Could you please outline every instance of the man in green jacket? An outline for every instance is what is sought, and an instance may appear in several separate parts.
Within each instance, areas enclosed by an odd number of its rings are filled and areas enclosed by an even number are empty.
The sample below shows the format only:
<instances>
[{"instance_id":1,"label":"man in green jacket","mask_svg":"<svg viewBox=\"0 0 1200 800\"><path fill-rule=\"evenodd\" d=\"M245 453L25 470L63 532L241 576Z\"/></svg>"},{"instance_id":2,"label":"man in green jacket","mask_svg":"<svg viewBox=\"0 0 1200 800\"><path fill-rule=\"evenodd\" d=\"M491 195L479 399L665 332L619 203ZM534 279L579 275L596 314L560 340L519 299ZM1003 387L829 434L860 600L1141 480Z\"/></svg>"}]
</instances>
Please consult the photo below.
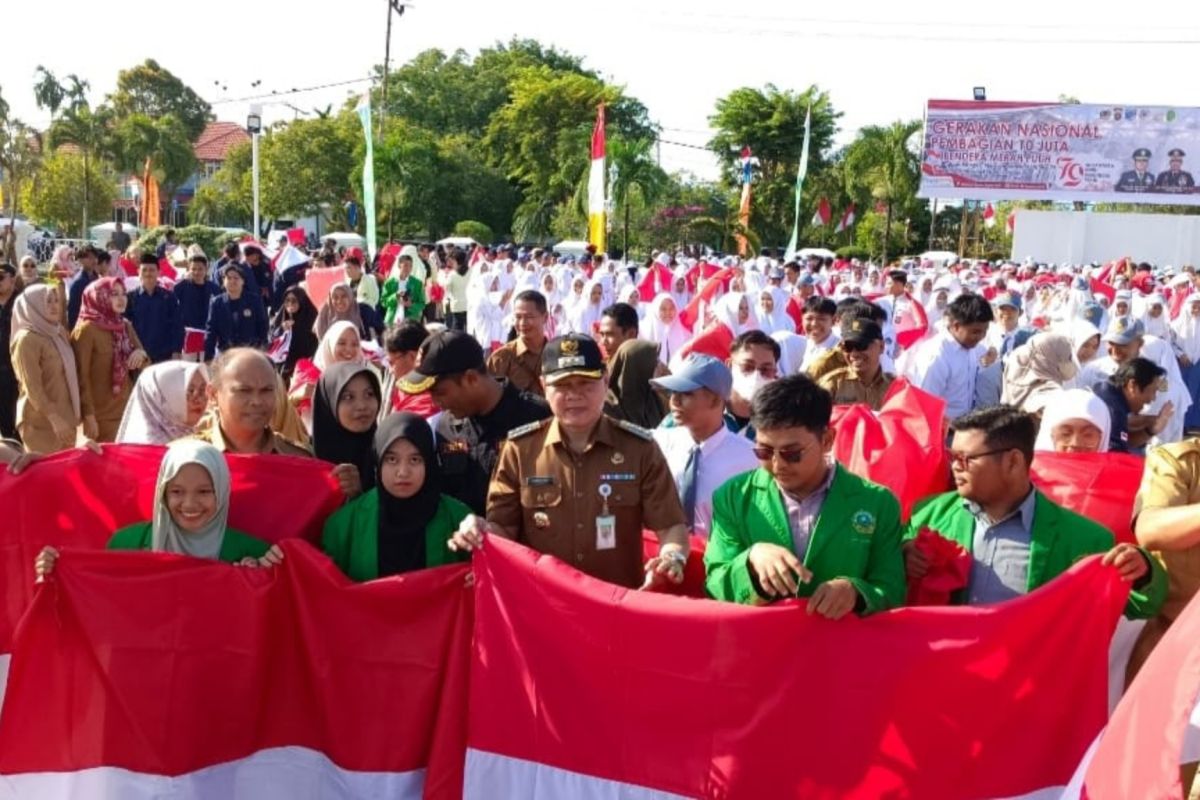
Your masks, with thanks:
<instances>
[{"instance_id":1,"label":"man in green jacket","mask_svg":"<svg viewBox=\"0 0 1200 800\"><path fill-rule=\"evenodd\" d=\"M898 500L885 488L848 473L829 458L835 432L829 427L832 409L831 395L805 374L783 377L759 389L752 400L751 424L755 431L758 469L732 478L714 492L710 538L705 554L707 591L716 599L757 605L789 597L808 598L808 611L836 620L853 611L863 615L902 604L906 585L900 547L901 526Z\"/></svg>"},{"instance_id":2,"label":"man in green jacket","mask_svg":"<svg viewBox=\"0 0 1200 800\"><path fill-rule=\"evenodd\" d=\"M1161 563L1142 549L1126 542L1115 546L1112 534L1102 526L1051 502L1031 485L1030 469L1038 425L1032 416L1010 406L996 406L967 413L954 421L951 458L957 491L933 497L915 511L906 531L904 549L908 577L916 579L926 576L930 562L913 541L924 527L962 546L973 557L967 586L950 597L953 604L979 605L1007 600L1035 590L1071 567L1079 558L1104 553L1103 563L1116 567L1122 579L1133 584L1125 614L1134 619L1154 616L1166 598L1167 580Z\"/></svg>"}]
</instances>

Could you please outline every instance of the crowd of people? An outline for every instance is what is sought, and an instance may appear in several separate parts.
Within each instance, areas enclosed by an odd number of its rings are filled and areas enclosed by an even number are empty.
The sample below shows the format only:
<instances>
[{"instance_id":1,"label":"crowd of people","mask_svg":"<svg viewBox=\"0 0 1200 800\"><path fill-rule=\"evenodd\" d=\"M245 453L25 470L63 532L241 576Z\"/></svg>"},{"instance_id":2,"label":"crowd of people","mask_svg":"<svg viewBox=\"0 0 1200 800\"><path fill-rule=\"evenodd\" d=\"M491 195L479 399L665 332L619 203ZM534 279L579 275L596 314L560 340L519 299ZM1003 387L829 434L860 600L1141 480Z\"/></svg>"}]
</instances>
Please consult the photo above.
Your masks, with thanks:
<instances>
[{"instance_id":1,"label":"crowd of people","mask_svg":"<svg viewBox=\"0 0 1200 800\"><path fill-rule=\"evenodd\" d=\"M512 538L600 579L634 589L680 583L693 548L704 542L705 591L718 600L762 605L786 597L808 598L807 611L833 619L897 607L943 560L933 556L950 543L970 564L950 603L984 604L1008 600L1044 585L1085 554L1100 554L1131 586L1127 615L1151 619L1138 650L1143 658L1200 584L1194 557L1200 538L1200 438L1189 438L1200 379L1200 280L1194 271L1120 261L1104 265L907 261L884 268L855 260L700 257L662 252L641 263L512 247L462 249L389 244L373 260L357 249L311 253L287 244L231 243L217 261L170 238L157 251L114 253L90 247L55 254L49 276L0 264L0 328L8 338L0 365L0 429L10 441L0 452L17 470L63 448L112 442L166 445L153 520L114 532L110 547L160 550L248 565L278 564L280 550L228 526L229 478L221 453L279 454L325 460L347 500L326 522L321 547L349 578L360 581L463 560L490 535ZM942 401L953 491L923 500L907 522L893 493L834 462L834 405L883 406L900 380ZM1122 453L1146 459L1134 526L1140 544L1116 543L1109 529L1055 504L1033 485L1030 467L1037 452ZM50 575L57 554L48 540L35 568ZM328 291L316 291L315 270L339 270ZM660 545L644 558L642 530L654 531Z\"/></svg>"}]
</instances>

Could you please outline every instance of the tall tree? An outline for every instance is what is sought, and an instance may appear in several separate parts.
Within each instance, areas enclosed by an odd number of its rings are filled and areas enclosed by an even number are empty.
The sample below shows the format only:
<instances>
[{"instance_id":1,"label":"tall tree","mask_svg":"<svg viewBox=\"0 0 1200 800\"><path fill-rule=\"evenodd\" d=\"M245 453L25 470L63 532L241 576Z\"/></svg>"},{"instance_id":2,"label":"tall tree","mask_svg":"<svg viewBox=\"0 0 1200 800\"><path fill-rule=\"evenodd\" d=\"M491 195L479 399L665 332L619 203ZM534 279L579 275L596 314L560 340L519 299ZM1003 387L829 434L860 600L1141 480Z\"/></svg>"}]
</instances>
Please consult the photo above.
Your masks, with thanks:
<instances>
[{"instance_id":1,"label":"tall tree","mask_svg":"<svg viewBox=\"0 0 1200 800\"><path fill-rule=\"evenodd\" d=\"M187 181L196 169L194 150L185 127L172 113L153 119L143 114L136 113L117 121L114 131L119 168L140 176L148 161L156 179L162 187L161 196L168 198L173 197L177 188Z\"/></svg>"},{"instance_id":2,"label":"tall tree","mask_svg":"<svg viewBox=\"0 0 1200 800\"><path fill-rule=\"evenodd\" d=\"M611 140L608 145L608 160L616 172L611 190L616 212L623 217L622 247L625 259L629 257L630 220L634 195L639 196L642 203L649 205L657 201L668 181L666 173L658 165L653 155L655 141L648 137L630 141L622 138Z\"/></svg>"},{"instance_id":3,"label":"tall tree","mask_svg":"<svg viewBox=\"0 0 1200 800\"><path fill-rule=\"evenodd\" d=\"M268 131L260 143L260 202L264 217L319 216L340 220L344 203L352 194L351 176L355 168L355 147L362 135L361 123L353 112L343 112L337 116L325 119L296 120L284 126Z\"/></svg>"},{"instance_id":4,"label":"tall tree","mask_svg":"<svg viewBox=\"0 0 1200 800\"><path fill-rule=\"evenodd\" d=\"M251 170L252 166L251 143L245 142L230 149L222 166L207 180L198 187L192 202L188 206L189 222L220 226L233 225L250 229L253 211L252 182Z\"/></svg>"},{"instance_id":5,"label":"tall tree","mask_svg":"<svg viewBox=\"0 0 1200 800\"><path fill-rule=\"evenodd\" d=\"M36 72L38 79L34 86L35 100L39 108L49 110L52 122L67 96L66 90L53 74L42 65L38 65Z\"/></svg>"},{"instance_id":6,"label":"tall tree","mask_svg":"<svg viewBox=\"0 0 1200 800\"><path fill-rule=\"evenodd\" d=\"M93 159L105 159L115 152L111 110L104 106L92 110L87 99L88 82L73 74L68 76L69 87L66 94L70 101L66 109L51 126L47 138L48 146L54 150L67 143L78 148L82 157L81 192L82 226L81 235L87 237L89 213L97 207L92 200L93 175L92 164Z\"/></svg>"},{"instance_id":7,"label":"tall tree","mask_svg":"<svg viewBox=\"0 0 1200 800\"><path fill-rule=\"evenodd\" d=\"M842 114L835 110L827 93L813 85L802 92L783 90L769 84L763 89L740 87L717 101L710 123L717 133L708 144L722 163L722 175L725 185L732 188L740 183L740 151L748 145L759 162L754 179L750 228L759 233L764 243L782 245L786 240L793 223L795 179L805 133L805 117L811 107L811 130L808 173L810 181L825 165ZM806 191L800 219L810 217L812 202Z\"/></svg>"},{"instance_id":8,"label":"tall tree","mask_svg":"<svg viewBox=\"0 0 1200 800\"><path fill-rule=\"evenodd\" d=\"M914 138L923 126L920 120L906 121L897 121L888 126L869 126L861 130L855 140L848 146L845 159L846 174L852 185L867 191L876 202L886 205L886 219L883 229L883 262L887 264L889 235L891 230L895 205L914 199L918 183L920 158Z\"/></svg>"},{"instance_id":9,"label":"tall tree","mask_svg":"<svg viewBox=\"0 0 1200 800\"><path fill-rule=\"evenodd\" d=\"M511 83L511 99L492 116L484 142L493 160L522 190L524 198L514 221L514 234L520 238L539 239L548 235L554 207L571 202L590 162L589 143L598 104L606 104L609 135L633 140L653 137L655 132L641 103L595 78L575 73L559 73L545 66L521 69Z\"/></svg>"},{"instance_id":10,"label":"tall tree","mask_svg":"<svg viewBox=\"0 0 1200 800\"><path fill-rule=\"evenodd\" d=\"M15 217L18 213L23 185L32 179L40 162L40 139L37 132L20 120L10 115L10 107L0 91L0 178L4 179L8 193L6 197L10 206L11 216Z\"/></svg>"},{"instance_id":11,"label":"tall tree","mask_svg":"<svg viewBox=\"0 0 1200 800\"><path fill-rule=\"evenodd\" d=\"M143 64L119 72L116 91L108 98L117 117L122 118L139 114L155 119L171 114L180 122L190 141L194 142L213 118L211 106L179 78L152 59L147 59Z\"/></svg>"}]
</instances>

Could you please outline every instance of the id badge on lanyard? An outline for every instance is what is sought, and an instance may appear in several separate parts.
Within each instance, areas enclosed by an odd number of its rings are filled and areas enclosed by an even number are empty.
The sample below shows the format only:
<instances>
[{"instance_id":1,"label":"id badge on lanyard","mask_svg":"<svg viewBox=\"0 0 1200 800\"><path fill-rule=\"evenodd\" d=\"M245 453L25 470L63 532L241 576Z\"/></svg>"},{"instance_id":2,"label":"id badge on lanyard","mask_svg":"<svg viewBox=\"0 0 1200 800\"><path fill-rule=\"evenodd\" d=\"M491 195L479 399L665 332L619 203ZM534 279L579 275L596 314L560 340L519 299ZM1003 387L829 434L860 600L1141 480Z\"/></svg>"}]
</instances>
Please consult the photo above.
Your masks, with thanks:
<instances>
[{"instance_id":1,"label":"id badge on lanyard","mask_svg":"<svg viewBox=\"0 0 1200 800\"><path fill-rule=\"evenodd\" d=\"M611 515L608 505L608 499L612 492L611 486L607 483L602 483L598 490L603 502L600 516L596 517L596 551L616 549L616 525L615 516Z\"/></svg>"}]
</instances>

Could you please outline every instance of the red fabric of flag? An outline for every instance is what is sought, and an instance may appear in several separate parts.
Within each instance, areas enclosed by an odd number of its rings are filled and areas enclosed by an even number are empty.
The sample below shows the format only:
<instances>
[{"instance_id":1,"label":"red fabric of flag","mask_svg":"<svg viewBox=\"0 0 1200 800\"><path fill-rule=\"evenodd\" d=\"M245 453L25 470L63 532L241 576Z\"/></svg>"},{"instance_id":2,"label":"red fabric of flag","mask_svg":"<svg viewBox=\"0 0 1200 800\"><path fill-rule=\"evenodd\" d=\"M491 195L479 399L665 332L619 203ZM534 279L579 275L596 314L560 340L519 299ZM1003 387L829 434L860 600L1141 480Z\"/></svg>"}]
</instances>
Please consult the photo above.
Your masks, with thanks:
<instances>
[{"instance_id":1,"label":"red fabric of flag","mask_svg":"<svg viewBox=\"0 0 1200 800\"><path fill-rule=\"evenodd\" d=\"M1031 476L1035 486L1051 500L1108 528L1118 542L1137 543L1131 527L1134 502L1144 469L1144 459L1124 453L1055 453L1038 451L1035 456L1031 470Z\"/></svg>"}]
</instances>

